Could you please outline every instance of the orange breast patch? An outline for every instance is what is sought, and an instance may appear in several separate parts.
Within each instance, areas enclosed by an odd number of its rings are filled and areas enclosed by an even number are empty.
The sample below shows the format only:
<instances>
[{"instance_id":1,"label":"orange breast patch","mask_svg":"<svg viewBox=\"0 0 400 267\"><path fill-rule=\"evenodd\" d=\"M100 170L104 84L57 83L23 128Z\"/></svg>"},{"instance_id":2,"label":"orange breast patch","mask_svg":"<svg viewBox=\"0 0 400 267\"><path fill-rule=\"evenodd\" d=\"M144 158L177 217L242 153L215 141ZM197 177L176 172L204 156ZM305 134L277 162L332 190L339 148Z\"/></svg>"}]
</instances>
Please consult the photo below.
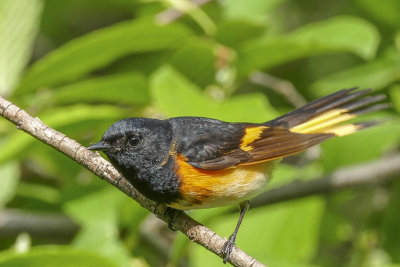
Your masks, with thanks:
<instances>
[{"instance_id":1,"label":"orange breast patch","mask_svg":"<svg viewBox=\"0 0 400 267\"><path fill-rule=\"evenodd\" d=\"M241 165L221 170L205 170L196 168L190 165L182 155L178 155L176 160L177 168L177 172L180 183L179 191L184 198L181 202L175 204L171 204L172 207L180 209L206 208L234 204L250 198L262 190L270 175L271 168L274 163L270 162L259 164L241 166Z\"/></svg>"}]
</instances>

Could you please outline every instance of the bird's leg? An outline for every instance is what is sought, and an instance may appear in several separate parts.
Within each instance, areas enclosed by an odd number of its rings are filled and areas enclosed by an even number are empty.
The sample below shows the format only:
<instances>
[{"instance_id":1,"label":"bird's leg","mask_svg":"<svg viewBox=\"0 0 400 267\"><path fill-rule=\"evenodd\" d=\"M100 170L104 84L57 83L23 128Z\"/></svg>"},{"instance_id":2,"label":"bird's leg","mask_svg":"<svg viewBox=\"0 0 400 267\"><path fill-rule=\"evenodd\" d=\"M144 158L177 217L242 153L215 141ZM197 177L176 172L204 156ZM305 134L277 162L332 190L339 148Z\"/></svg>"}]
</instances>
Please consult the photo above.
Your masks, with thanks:
<instances>
[{"instance_id":1,"label":"bird's leg","mask_svg":"<svg viewBox=\"0 0 400 267\"><path fill-rule=\"evenodd\" d=\"M163 215L162 216L158 215L158 210L157 210L162 204L158 202L153 211L153 212L157 218L167 218L168 226L169 229L173 231L177 231L177 229L175 227L176 214L176 210L174 208L168 207L169 206L164 207Z\"/></svg>"},{"instance_id":2,"label":"bird's leg","mask_svg":"<svg viewBox=\"0 0 400 267\"><path fill-rule=\"evenodd\" d=\"M224 256L223 261L225 263L230 259L233 248L235 244L236 236L242 221L246 212L249 208L249 201L247 200L245 201L240 203L240 216L235 229L233 233L231 234L229 238L225 243L222 249L222 255Z\"/></svg>"}]
</instances>

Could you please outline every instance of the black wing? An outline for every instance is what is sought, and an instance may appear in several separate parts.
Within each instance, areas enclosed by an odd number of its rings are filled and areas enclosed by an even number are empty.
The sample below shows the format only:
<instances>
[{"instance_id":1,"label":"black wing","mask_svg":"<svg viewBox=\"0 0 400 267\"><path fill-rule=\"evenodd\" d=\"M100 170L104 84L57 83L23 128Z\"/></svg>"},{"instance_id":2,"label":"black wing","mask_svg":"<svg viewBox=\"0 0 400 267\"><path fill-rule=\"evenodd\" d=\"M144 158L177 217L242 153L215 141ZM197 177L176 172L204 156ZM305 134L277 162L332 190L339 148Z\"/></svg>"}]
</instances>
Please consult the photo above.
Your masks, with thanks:
<instances>
[{"instance_id":1,"label":"black wing","mask_svg":"<svg viewBox=\"0 0 400 267\"><path fill-rule=\"evenodd\" d=\"M263 124L237 123L229 123L211 119L194 117L184 117L170 119L178 145L177 152L185 158L193 167L212 170L222 169L241 164L252 164L277 159L297 153L322 142L334 136L344 136L374 125L374 122L350 123L348 121L364 113L381 109L388 108L388 104L375 104L383 99L384 95L364 96L369 90L354 92L355 89L343 90L315 101L284 116Z\"/></svg>"},{"instance_id":2,"label":"black wing","mask_svg":"<svg viewBox=\"0 0 400 267\"><path fill-rule=\"evenodd\" d=\"M178 117L169 119L173 129L175 139L177 143L177 153L185 157L192 166L205 169L221 169L236 165L251 158L247 152L240 150L241 140L245 132L246 127L252 124L240 123L230 123L208 118L192 117ZM219 163L213 163L213 168L204 163L211 160Z\"/></svg>"},{"instance_id":3,"label":"black wing","mask_svg":"<svg viewBox=\"0 0 400 267\"><path fill-rule=\"evenodd\" d=\"M309 135L293 133L286 129L281 127L269 127L261 124L239 123L229 123L207 118L189 117L170 118L177 144L177 153L185 158L192 166L203 169L214 170L223 169L242 164L247 164L256 163L262 161L271 160L299 152L330 137L332 135Z\"/></svg>"}]
</instances>

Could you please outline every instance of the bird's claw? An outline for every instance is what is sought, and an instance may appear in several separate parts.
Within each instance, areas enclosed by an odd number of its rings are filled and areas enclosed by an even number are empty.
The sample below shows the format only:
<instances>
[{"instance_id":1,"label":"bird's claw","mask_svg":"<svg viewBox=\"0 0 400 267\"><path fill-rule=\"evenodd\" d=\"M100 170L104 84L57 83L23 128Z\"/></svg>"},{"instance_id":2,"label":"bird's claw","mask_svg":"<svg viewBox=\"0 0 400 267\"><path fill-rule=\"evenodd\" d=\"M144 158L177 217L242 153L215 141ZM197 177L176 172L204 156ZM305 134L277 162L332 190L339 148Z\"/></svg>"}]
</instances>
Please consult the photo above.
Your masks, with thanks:
<instances>
[{"instance_id":1,"label":"bird's claw","mask_svg":"<svg viewBox=\"0 0 400 267\"><path fill-rule=\"evenodd\" d=\"M234 246L235 246L235 238L232 237L234 236L230 236L228 240L225 243L222 249L223 261L225 265L229 259L230 261L232 251Z\"/></svg>"},{"instance_id":2,"label":"bird's claw","mask_svg":"<svg viewBox=\"0 0 400 267\"><path fill-rule=\"evenodd\" d=\"M168 223L168 228L172 231L177 231L177 228L175 226L175 222L171 220L169 220Z\"/></svg>"},{"instance_id":3,"label":"bird's claw","mask_svg":"<svg viewBox=\"0 0 400 267\"><path fill-rule=\"evenodd\" d=\"M176 210L172 208L168 207L167 207L165 211L165 216L168 217L168 228L172 231L177 231L176 227L175 226L175 219L176 213L175 215Z\"/></svg>"}]
</instances>

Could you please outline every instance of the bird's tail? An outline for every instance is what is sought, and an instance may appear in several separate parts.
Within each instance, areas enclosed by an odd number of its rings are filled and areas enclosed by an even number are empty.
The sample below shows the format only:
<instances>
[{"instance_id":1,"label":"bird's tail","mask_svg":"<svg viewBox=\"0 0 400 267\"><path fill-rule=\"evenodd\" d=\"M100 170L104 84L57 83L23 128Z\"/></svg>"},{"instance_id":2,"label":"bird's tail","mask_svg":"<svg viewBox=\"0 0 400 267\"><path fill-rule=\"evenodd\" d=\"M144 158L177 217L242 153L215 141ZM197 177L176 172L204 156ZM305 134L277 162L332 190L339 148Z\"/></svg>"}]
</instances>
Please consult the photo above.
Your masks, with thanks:
<instances>
[{"instance_id":1,"label":"bird's tail","mask_svg":"<svg viewBox=\"0 0 400 267\"><path fill-rule=\"evenodd\" d=\"M303 134L332 134L338 136L343 136L351 134L359 130L370 127L378 123L374 121L369 121L358 123L351 123L347 121L355 118L361 114L367 113L373 111L384 109L389 107L389 103L378 103L387 97L382 94L366 96L372 89L356 91L357 87L350 89L345 89L316 100L302 107L271 121L265 123L265 125L272 126L281 126L289 129L291 132Z\"/></svg>"}]
</instances>

